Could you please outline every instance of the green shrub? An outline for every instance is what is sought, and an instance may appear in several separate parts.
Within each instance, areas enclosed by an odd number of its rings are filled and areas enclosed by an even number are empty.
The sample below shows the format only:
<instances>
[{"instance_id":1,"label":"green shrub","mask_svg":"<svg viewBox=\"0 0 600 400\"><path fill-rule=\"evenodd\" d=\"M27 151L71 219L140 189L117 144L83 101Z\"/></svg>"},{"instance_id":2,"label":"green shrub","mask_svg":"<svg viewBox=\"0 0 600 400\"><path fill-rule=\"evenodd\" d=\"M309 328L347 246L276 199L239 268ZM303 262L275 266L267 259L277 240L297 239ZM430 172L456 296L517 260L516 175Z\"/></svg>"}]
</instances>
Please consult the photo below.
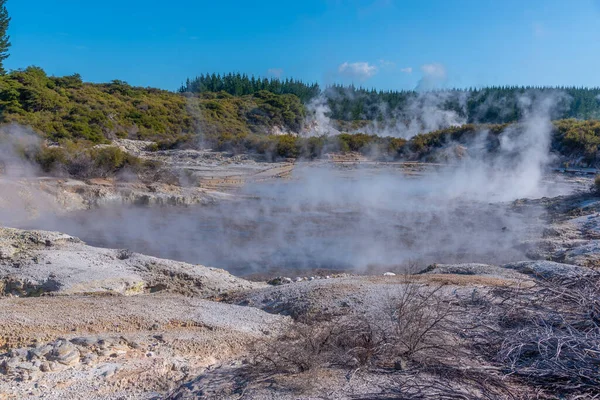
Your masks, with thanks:
<instances>
[{"instance_id":1,"label":"green shrub","mask_svg":"<svg viewBox=\"0 0 600 400\"><path fill-rule=\"evenodd\" d=\"M56 170L60 167L66 165L68 157L64 148L58 147L42 147L38 152L35 157L35 161L39 164L41 168L44 172L48 173L52 172Z\"/></svg>"},{"instance_id":2,"label":"green shrub","mask_svg":"<svg viewBox=\"0 0 600 400\"><path fill-rule=\"evenodd\" d=\"M296 158L300 155L300 151L296 136L290 135L280 135L275 137L276 145L276 156L284 158Z\"/></svg>"}]
</instances>

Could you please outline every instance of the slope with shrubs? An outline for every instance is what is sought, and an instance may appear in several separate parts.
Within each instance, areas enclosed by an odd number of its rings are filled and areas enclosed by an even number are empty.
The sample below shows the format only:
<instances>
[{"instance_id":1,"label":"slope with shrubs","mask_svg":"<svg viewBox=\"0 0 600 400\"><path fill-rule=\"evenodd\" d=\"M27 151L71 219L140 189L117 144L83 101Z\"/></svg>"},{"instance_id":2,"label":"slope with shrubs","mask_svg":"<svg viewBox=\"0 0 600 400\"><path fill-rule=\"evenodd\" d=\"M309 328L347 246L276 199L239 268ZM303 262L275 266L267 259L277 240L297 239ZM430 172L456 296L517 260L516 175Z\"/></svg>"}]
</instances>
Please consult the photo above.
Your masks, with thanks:
<instances>
[{"instance_id":1,"label":"slope with shrubs","mask_svg":"<svg viewBox=\"0 0 600 400\"><path fill-rule=\"evenodd\" d=\"M186 100L172 93L155 89L132 88L124 82L116 81L106 84L95 84L83 83L79 75L63 77L48 77L42 69L31 67L23 71L16 71L0 78L0 107L3 122L23 124L30 127L52 141L71 140L84 140L94 143L106 143L115 138L123 138L127 137L141 139L175 135L191 131L193 123L185 108Z\"/></svg>"},{"instance_id":2,"label":"slope with shrubs","mask_svg":"<svg viewBox=\"0 0 600 400\"><path fill-rule=\"evenodd\" d=\"M499 134L507 128L508 124L470 124L417 135L410 140L357 133L305 138L296 136L302 130L307 111L299 97L294 94L280 94L267 90L254 90L244 95L233 95L224 91L215 92L208 90L197 93L176 93L158 89L133 87L122 81L114 81L104 84L84 83L79 75L60 77L49 77L41 68L31 67L0 76L0 102L1 122L5 124L15 123L30 127L42 138L59 146L42 146L38 153L30 156L39 162L45 171L61 169L74 176L110 175L125 167L146 168L142 162L118 153L118 150L92 149L98 145L109 144L113 139L124 138L155 141L154 150L186 147L190 148L207 147L222 151L263 154L267 159L288 158L317 158L328 152L358 152L373 158L388 160L405 159L427 161L441 161L438 150L450 144L466 143L483 130L487 130L490 151L497 147ZM600 144L600 121L567 119L555 121L552 148L565 159L572 160L578 165L594 166L598 164L597 154ZM351 132L359 131L364 124L355 121L339 124Z\"/></svg>"},{"instance_id":3,"label":"slope with shrubs","mask_svg":"<svg viewBox=\"0 0 600 400\"><path fill-rule=\"evenodd\" d=\"M37 161L45 171L63 170L76 177L87 177L91 175L111 175L126 167L144 167L144 163L124 154L115 148L94 148L94 146L108 144L114 139L121 138L158 141L162 147L191 146L203 145L220 149L239 149L242 142L255 143L253 136L269 134L274 131L299 131L305 116L305 108L295 95L277 95L263 90L246 96L233 96L226 93L180 94L158 89L133 87L122 81L114 81L104 84L84 83L79 75L52 77L36 66L0 76L0 104L1 122L6 125L16 124L30 128L46 141L34 155L29 148L26 155Z\"/></svg>"},{"instance_id":4,"label":"slope with shrubs","mask_svg":"<svg viewBox=\"0 0 600 400\"><path fill-rule=\"evenodd\" d=\"M3 123L12 122L30 126L49 140L85 140L95 143L105 143L116 138L146 139L151 140L170 139L203 131L209 139L217 135L227 133L234 135L257 133L266 133L275 126L292 131L298 131L304 118L304 108L298 98L292 95L278 95L265 91L260 91L249 96L235 97L223 92L198 95L180 94L158 89L133 87L122 81L113 81L107 84L83 83L79 74L63 77L49 77L41 68L31 67L23 71L16 71L0 78L0 108Z\"/></svg>"}]
</instances>

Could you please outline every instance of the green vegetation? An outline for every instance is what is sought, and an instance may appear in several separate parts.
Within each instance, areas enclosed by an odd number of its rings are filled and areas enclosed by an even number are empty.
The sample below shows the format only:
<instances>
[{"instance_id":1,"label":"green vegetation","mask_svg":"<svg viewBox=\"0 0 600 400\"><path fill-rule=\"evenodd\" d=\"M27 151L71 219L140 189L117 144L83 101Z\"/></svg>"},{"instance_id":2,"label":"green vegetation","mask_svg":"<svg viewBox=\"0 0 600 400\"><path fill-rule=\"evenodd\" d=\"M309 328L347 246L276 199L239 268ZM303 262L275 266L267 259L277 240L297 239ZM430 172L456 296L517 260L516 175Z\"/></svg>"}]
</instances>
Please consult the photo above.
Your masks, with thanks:
<instances>
[{"instance_id":1,"label":"green vegetation","mask_svg":"<svg viewBox=\"0 0 600 400\"><path fill-rule=\"evenodd\" d=\"M595 120L583 121L568 119L554 122L558 132L555 139L555 148L559 153L571 156L579 156L584 158L584 161L590 164L594 164L598 161L597 154L600 148L600 121Z\"/></svg>"},{"instance_id":2,"label":"green vegetation","mask_svg":"<svg viewBox=\"0 0 600 400\"><path fill-rule=\"evenodd\" d=\"M15 71L0 78L0 108L2 123L17 123L31 127L51 141L84 140L97 144L106 143L116 138L153 139L181 134L192 131L193 127L192 119L186 111L186 103L185 99L170 92L154 89L134 88L118 80L107 84L84 84L78 74L65 77L48 77L41 68L31 67L23 71Z\"/></svg>"},{"instance_id":3,"label":"green vegetation","mask_svg":"<svg viewBox=\"0 0 600 400\"><path fill-rule=\"evenodd\" d=\"M74 141L85 140L95 144L106 143L116 138L126 138L144 140L174 140L183 136L199 134L211 145L238 140L252 133L267 134L275 126L291 131L298 131L305 117L305 109L297 97L292 95L278 95L265 91L260 91L252 95L236 97L223 92L197 95L187 94L183 95L157 89L133 87L124 82L116 81L106 84L83 83L79 74L63 77L48 77L41 68L31 67L23 71L16 71L0 78L0 110L3 123L17 123L31 127L51 141Z\"/></svg>"},{"instance_id":4,"label":"green vegetation","mask_svg":"<svg viewBox=\"0 0 600 400\"><path fill-rule=\"evenodd\" d=\"M77 178L109 177L124 171L136 174L147 174L158 171L161 166L156 163L143 160L127 153L118 147L107 145L91 147L71 143L61 147L42 147L33 156L44 172L49 173L65 173Z\"/></svg>"},{"instance_id":5,"label":"green vegetation","mask_svg":"<svg viewBox=\"0 0 600 400\"><path fill-rule=\"evenodd\" d=\"M6 0L0 0L0 74L5 74L4 62L9 56L8 49L11 47L10 38L7 33L7 32L11 18L9 17L8 12L6 6Z\"/></svg>"},{"instance_id":6,"label":"green vegetation","mask_svg":"<svg viewBox=\"0 0 600 400\"><path fill-rule=\"evenodd\" d=\"M518 121L523 115L523 97L526 96L532 100L553 95L557 102L555 119L575 118L580 119L600 118L600 88L550 87L491 87L479 89L457 89L426 93L419 93L412 91L380 91L336 85L326 89L323 93L331 110L331 118L336 120L351 121L370 120L409 119L414 118L415 110L425 110L429 107L453 112L470 123L506 123Z\"/></svg>"},{"instance_id":7,"label":"green vegetation","mask_svg":"<svg viewBox=\"0 0 600 400\"><path fill-rule=\"evenodd\" d=\"M0 76L0 121L31 127L46 143L34 158L45 171L63 170L74 176L85 177L93 175L108 176L124 169L156 168L119 154L116 150L98 150L115 139L122 138L154 141L149 150L157 151L166 149L207 147L222 151L263 154L266 159L289 158L314 159L328 152L357 152L372 158L391 160L403 159L433 161L443 161L436 152L451 143L468 144L482 129L489 130L488 147L491 151L499 145L498 136L511 122L478 124L473 123L417 135L410 140L357 133L305 138L295 134L301 131L308 112L300 97L292 93L280 94L274 92L292 91L294 87L309 91L319 88L294 81L258 80L231 74L216 80L217 84L231 92L238 93L237 89L225 85L249 82L249 94L233 95L225 91L213 92L206 75L195 83L207 85L197 93L177 93L149 88L133 87L122 81L99 84L84 83L79 75L51 78L41 68L31 67ZM581 118L556 120L553 150L579 165L598 165L597 154L600 147L600 122ZM586 118L595 113L590 97L596 102L596 89L564 89L574 97L570 113L584 112ZM445 103L448 108L456 104L448 93L487 93L486 96L515 95L526 90L539 90L538 94L557 89L493 88L477 91L459 91L436 93L437 97L448 96ZM398 108L412 92L368 92L346 87L359 98L382 99ZM352 112L361 118L370 117L370 109L340 94L332 114L345 113L344 109L358 105L362 112ZM360 131L371 121L367 119L336 121L345 133ZM484 119L495 120L500 115L491 108ZM476 102L472 99L466 102L476 111ZM340 86L327 89L343 92ZM490 100L480 100L489 105Z\"/></svg>"},{"instance_id":8,"label":"green vegetation","mask_svg":"<svg viewBox=\"0 0 600 400\"><path fill-rule=\"evenodd\" d=\"M522 117L524 95L532 99L549 96L555 96L558 103L556 119L576 118L581 119L600 118L600 88L550 87L520 87L514 86L492 87L477 89L454 89L422 94L412 91L379 91L351 86L335 85L327 87L322 91L316 83L309 84L291 79L259 79L245 75L229 73L225 75L208 74L189 80L180 88L180 92L203 93L224 91L232 95L239 96L253 94L262 90L277 94L294 94L305 104L322 94L330 109L330 118L343 122L341 127L360 126L362 121L401 119L414 118L415 110L422 110L431 107L446 111L452 111L470 123L502 123L515 122ZM343 124L347 122L358 122L358 124Z\"/></svg>"},{"instance_id":9,"label":"green vegetation","mask_svg":"<svg viewBox=\"0 0 600 400\"><path fill-rule=\"evenodd\" d=\"M273 79L249 77L245 74L236 74L230 73L222 76L214 73L199 76L191 80L187 79L186 84L180 88L180 92L200 93L211 92L219 92L223 91L236 96L250 95L262 91L267 91L276 94L293 94L306 103L316 96L320 93L320 89L317 83L308 84L292 79Z\"/></svg>"}]
</instances>

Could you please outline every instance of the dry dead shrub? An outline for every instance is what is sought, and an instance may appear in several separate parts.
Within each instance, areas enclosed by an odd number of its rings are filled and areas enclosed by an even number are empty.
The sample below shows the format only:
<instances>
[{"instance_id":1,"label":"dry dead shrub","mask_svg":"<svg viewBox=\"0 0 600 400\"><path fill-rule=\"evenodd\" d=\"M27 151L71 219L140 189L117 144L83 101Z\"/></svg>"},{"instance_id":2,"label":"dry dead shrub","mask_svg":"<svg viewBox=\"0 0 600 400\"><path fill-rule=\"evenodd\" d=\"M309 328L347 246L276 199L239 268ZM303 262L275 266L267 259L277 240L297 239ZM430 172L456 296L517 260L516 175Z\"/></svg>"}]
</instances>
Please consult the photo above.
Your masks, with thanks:
<instances>
[{"instance_id":1,"label":"dry dead shrub","mask_svg":"<svg viewBox=\"0 0 600 400\"><path fill-rule=\"evenodd\" d=\"M420 353L432 350L444 352L450 351L451 336L453 335L454 328L451 317L458 312L455 306L448 301L441 293L443 286L427 287L414 283L405 284L399 295L389 301L387 309L392 324L388 341L393 350L393 354L409 358L413 358Z\"/></svg>"},{"instance_id":2,"label":"dry dead shrub","mask_svg":"<svg viewBox=\"0 0 600 400\"><path fill-rule=\"evenodd\" d=\"M600 276L596 275L560 281L544 281L534 288L508 294L503 305L506 312L499 315L500 341L497 359L505 365L511 375L522 378L529 384L556 393L569 393L600 396ZM514 312L514 304L519 304L520 316L513 325L505 322Z\"/></svg>"},{"instance_id":3,"label":"dry dead shrub","mask_svg":"<svg viewBox=\"0 0 600 400\"><path fill-rule=\"evenodd\" d=\"M423 361L434 354L438 355L450 353L453 347L451 316L456 312L456 308L441 295L441 287L430 287L417 283L409 282L403 285L397 296L389 297L382 306L375 310L360 313L355 311L339 317L322 319L317 312L303 317L273 343L265 344L256 349L254 360L256 366L274 373L288 373L305 372L315 368L332 367L352 368L375 367L393 367L397 369L406 369L406 363Z\"/></svg>"},{"instance_id":4,"label":"dry dead shrub","mask_svg":"<svg viewBox=\"0 0 600 400\"><path fill-rule=\"evenodd\" d=\"M330 322L314 323L307 323L295 322L287 331L277 338L275 343L258 343L254 351L254 365L264 372L281 373L289 373L306 372L325 364L329 361L332 341L336 331L335 325Z\"/></svg>"}]
</instances>

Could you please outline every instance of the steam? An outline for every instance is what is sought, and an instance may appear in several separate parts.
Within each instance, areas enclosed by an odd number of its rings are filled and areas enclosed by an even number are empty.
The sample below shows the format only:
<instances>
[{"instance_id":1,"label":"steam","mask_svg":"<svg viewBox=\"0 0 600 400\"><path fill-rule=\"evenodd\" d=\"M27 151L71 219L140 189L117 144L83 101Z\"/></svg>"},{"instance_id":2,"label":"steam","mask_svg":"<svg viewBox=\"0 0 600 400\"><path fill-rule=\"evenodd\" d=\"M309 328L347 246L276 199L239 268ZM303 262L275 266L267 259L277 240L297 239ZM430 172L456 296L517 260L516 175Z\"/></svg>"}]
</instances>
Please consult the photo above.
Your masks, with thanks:
<instances>
[{"instance_id":1,"label":"steam","mask_svg":"<svg viewBox=\"0 0 600 400\"><path fill-rule=\"evenodd\" d=\"M467 120L465 116L466 112L467 93L457 93L445 91L438 92L427 92L417 93L413 96L408 97L406 105L400 109L392 111L392 117L381 120L373 120L367 125L351 133L363 133L409 139L417 134L465 124ZM336 127L337 123L330 118L331 110L327 103L330 95L327 91L311 101L307 106L309 116L305 124L305 130L302 134L307 136L336 135L340 133ZM443 108L450 100L458 103L462 113ZM377 106L380 110L381 115L389 115L388 105L381 103Z\"/></svg>"},{"instance_id":2,"label":"steam","mask_svg":"<svg viewBox=\"0 0 600 400\"><path fill-rule=\"evenodd\" d=\"M465 124L467 112L467 92L438 91L447 83L447 72L444 65L437 63L421 65L422 76L415 89L416 94L408 97L407 103L398 109L388 111L388 105L382 102L378 106L381 115L388 116L382 120L371 121L368 125L352 133L356 132L409 139L417 134ZM331 96L335 102L335 94L330 90L323 93L308 104L308 116L303 134L307 136L336 135L340 133L335 127L336 123L330 119L331 111L326 102ZM365 62L352 63L345 62L339 66L338 71L341 75L347 75L364 80L372 76L378 72L378 68ZM450 102L458 103L460 112L449 110L444 106ZM409 67L401 69L401 72L411 74L413 70ZM355 93L348 90L345 96L351 96ZM380 60L381 65L386 65L386 60Z\"/></svg>"},{"instance_id":3,"label":"steam","mask_svg":"<svg viewBox=\"0 0 600 400\"><path fill-rule=\"evenodd\" d=\"M309 112L309 116L306 121L302 136L311 136L336 135L340 133L335 127L329 116L332 111L327 103L327 99L322 93L320 95L311 100L311 102L306 106Z\"/></svg>"},{"instance_id":4,"label":"steam","mask_svg":"<svg viewBox=\"0 0 600 400\"><path fill-rule=\"evenodd\" d=\"M421 66L422 78L418 83L416 89L417 92L432 91L441 88L445 84L447 80L447 72L445 66L436 62L431 64L425 64Z\"/></svg>"},{"instance_id":5,"label":"steam","mask_svg":"<svg viewBox=\"0 0 600 400\"><path fill-rule=\"evenodd\" d=\"M459 126L466 123L466 93L457 94L449 92L424 92L418 94L414 97L409 98L408 103L404 109L395 112L393 118L380 121L374 121L362 129L365 133L378 135L404 138L408 139L420 133L429 132L454 126ZM444 104L452 100L458 101L463 112L462 116L455 111L443 109Z\"/></svg>"},{"instance_id":6,"label":"steam","mask_svg":"<svg viewBox=\"0 0 600 400\"><path fill-rule=\"evenodd\" d=\"M5 177L10 178L17 178L34 176L36 173L36 168L29 162L25 158L26 153L40 146L41 142L40 138L30 129L15 124L11 124L3 127L0 131L0 170Z\"/></svg>"},{"instance_id":7,"label":"steam","mask_svg":"<svg viewBox=\"0 0 600 400\"><path fill-rule=\"evenodd\" d=\"M457 195L481 201L511 201L519 198L551 196L560 194L543 185L543 177L553 159L550 153L551 136L553 128L551 118L566 101L566 95L559 93L538 97L524 95L519 100L524 118L520 123L509 127L498 137L499 146L490 152L488 148L494 140L489 131L481 130L470 143L463 144L451 143L446 147L464 146L466 153L459 162L455 159L456 169L441 176L442 181L451 183L452 193L446 193L452 197Z\"/></svg>"},{"instance_id":8,"label":"steam","mask_svg":"<svg viewBox=\"0 0 600 400\"><path fill-rule=\"evenodd\" d=\"M541 237L543 210L531 205L516 212L509 202L518 198L550 196L566 193L571 189L565 185L544 182L545 170L552 160L549 151L552 128L550 119L558 104L565 101L559 96L524 96L520 101L523 120L499 136L483 130L467 143L447 143L443 150L453 154L457 147L465 148L463 154L450 159L451 165L426 171L419 176L408 176L395 167L367 166L351 169L320 163L299 163L290 180L248 185L243 189L239 200L202 207L178 208L127 208L116 206L59 216L47 213L35 221L22 221L20 227L63 231L80 237L91 244L115 248L128 248L153 255L223 268L240 275L260 272L285 273L292 269L324 268L363 271L378 269L398 269L407 263L416 262L422 266L432 262L482 262L499 264L528 258L522 243ZM324 116L327 106L322 102Z\"/></svg>"},{"instance_id":9,"label":"steam","mask_svg":"<svg viewBox=\"0 0 600 400\"><path fill-rule=\"evenodd\" d=\"M27 156L32 154L41 144L40 138L30 129L14 124L4 126L0 130L0 226L9 226L29 220L38 216L42 213L52 213L56 211L53 199L45 193L38 189L34 181L39 172L37 167L27 160Z\"/></svg>"}]
</instances>

